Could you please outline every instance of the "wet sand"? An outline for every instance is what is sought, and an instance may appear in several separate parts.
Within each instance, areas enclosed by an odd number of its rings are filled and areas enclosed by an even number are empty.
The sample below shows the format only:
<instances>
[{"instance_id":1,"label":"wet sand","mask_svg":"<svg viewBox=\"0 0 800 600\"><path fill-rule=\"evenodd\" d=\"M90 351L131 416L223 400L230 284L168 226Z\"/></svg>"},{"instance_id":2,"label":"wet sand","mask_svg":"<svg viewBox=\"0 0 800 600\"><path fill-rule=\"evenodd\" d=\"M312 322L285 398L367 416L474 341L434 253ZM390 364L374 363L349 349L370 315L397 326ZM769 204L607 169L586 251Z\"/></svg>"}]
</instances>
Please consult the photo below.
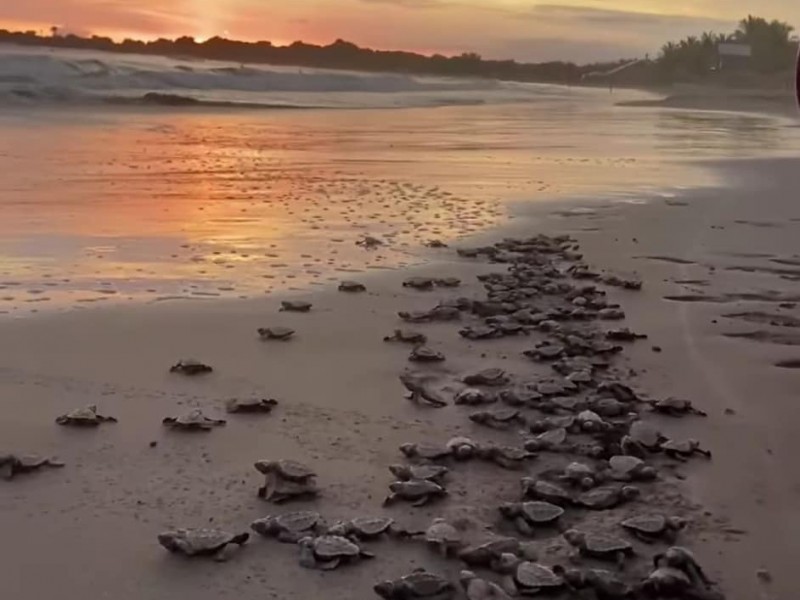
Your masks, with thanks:
<instances>
[{"instance_id":1,"label":"wet sand","mask_svg":"<svg viewBox=\"0 0 800 600\"><path fill-rule=\"evenodd\" d=\"M52 597L134 599L191 598L372 598L372 584L422 566L454 576L460 567L414 545L376 543L377 560L327 574L299 568L296 548L256 539L229 563L179 560L157 546L155 534L171 526L222 526L239 529L276 509L255 497L260 478L251 465L259 458L297 458L317 469L322 497L280 510L314 507L331 519L383 513L380 503L392 478L386 467L402 458L396 448L405 441L443 441L459 433L481 440L504 438L470 423L459 406L433 411L406 402L397 376L407 365L408 347L380 341L398 325L397 310L429 308L442 298L478 295L477 274L499 271L498 266L456 257L453 248L430 252L432 263L414 273L461 277L463 288L420 293L401 287L406 271L357 276L370 290L357 296L331 291L297 294L315 303L311 314L278 313L280 295L257 300L184 302L105 308L0 322L0 394L3 410L0 437L6 450L58 455L68 466L0 483L0 524L6 537L0 568L5 593L16 600ZM774 343L773 336L792 335L800 295L795 270L800 213L793 200L800 181L796 160L720 164L718 173L731 188L709 189L646 204L587 202L519 207L510 226L484 235L492 243L503 236L568 233L579 240L589 263L618 273L637 272L646 284L642 293L609 291L628 313L626 325L651 337L625 351L636 388L655 397L674 395L691 399L709 418L659 421L666 434L698 437L715 454L712 462L695 462L678 470L686 481L645 499L655 506L692 517L685 539L733 600L790 599L800 594L794 567L800 551L800 475L796 473L797 371L800 350L790 343ZM481 541L498 528L497 504L518 498L519 475L481 462L456 467L446 501L416 510L400 505L384 511L408 525L423 525L440 515L460 520L470 540ZM417 325L449 359L436 369L454 378L481 367L500 366L517 376L550 375L550 370L521 356L539 337L468 342L457 336L458 325ZM160 419L195 406L220 415L225 398L271 396L281 403L271 416L231 416L227 426L207 434L185 435L163 430ZM93 402L120 421L89 432L57 427L52 420L67 410ZM195 357L215 366L210 376L190 379L168 374L168 367L181 357ZM262 342L255 329L273 324L289 325L299 332L290 342ZM769 569L773 582L765 585L755 576L757 568ZM640 505L602 516L609 523ZM530 466L535 472L548 464L541 458Z\"/></svg>"}]
</instances>

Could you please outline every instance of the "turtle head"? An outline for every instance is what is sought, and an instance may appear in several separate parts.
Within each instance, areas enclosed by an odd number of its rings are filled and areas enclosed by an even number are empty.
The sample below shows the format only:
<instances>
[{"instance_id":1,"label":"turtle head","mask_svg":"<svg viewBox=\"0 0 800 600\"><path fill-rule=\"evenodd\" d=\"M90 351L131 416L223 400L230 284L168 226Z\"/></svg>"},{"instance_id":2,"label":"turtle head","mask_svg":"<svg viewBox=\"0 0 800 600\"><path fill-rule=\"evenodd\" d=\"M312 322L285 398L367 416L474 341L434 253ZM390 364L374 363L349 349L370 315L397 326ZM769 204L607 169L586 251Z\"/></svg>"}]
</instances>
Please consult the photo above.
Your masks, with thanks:
<instances>
[{"instance_id":1,"label":"turtle head","mask_svg":"<svg viewBox=\"0 0 800 600\"><path fill-rule=\"evenodd\" d=\"M328 527L327 535L329 535L345 537L349 532L348 522L344 521L338 521L329 528Z\"/></svg>"},{"instance_id":2,"label":"turtle head","mask_svg":"<svg viewBox=\"0 0 800 600\"><path fill-rule=\"evenodd\" d=\"M587 490L591 489L595 486L595 482L593 478L588 476L583 478L582 478L580 482L581 487L582 487Z\"/></svg>"},{"instance_id":3,"label":"turtle head","mask_svg":"<svg viewBox=\"0 0 800 600\"><path fill-rule=\"evenodd\" d=\"M300 538L297 543L301 548L308 548L312 546L314 541L314 537L312 536L306 536L301 538Z\"/></svg>"},{"instance_id":4,"label":"turtle head","mask_svg":"<svg viewBox=\"0 0 800 600\"><path fill-rule=\"evenodd\" d=\"M485 412L477 412L470 414L468 418L472 421L476 423L485 423L488 419L488 414Z\"/></svg>"},{"instance_id":5,"label":"turtle head","mask_svg":"<svg viewBox=\"0 0 800 600\"><path fill-rule=\"evenodd\" d=\"M511 503L507 502L502 504L498 507L499 512L506 518L513 518L517 515L518 511L518 505L515 503Z\"/></svg>"},{"instance_id":6,"label":"turtle head","mask_svg":"<svg viewBox=\"0 0 800 600\"><path fill-rule=\"evenodd\" d=\"M687 520L681 517L673 516L666 519L667 525L671 530L677 531L681 530L685 528L687 524Z\"/></svg>"},{"instance_id":7,"label":"turtle head","mask_svg":"<svg viewBox=\"0 0 800 600\"><path fill-rule=\"evenodd\" d=\"M585 573L578 569L567 569L563 566L557 564L552 567L552 571L572 587L580 589L586 587L591 572Z\"/></svg>"},{"instance_id":8,"label":"turtle head","mask_svg":"<svg viewBox=\"0 0 800 600\"><path fill-rule=\"evenodd\" d=\"M586 534L584 532L574 529L569 529L563 533L563 536L568 543L574 547L578 547L585 543L586 538Z\"/></svg>"},{"instance_id":9,"label":"turtle head","mask_svg":"<svg viewBox=\"0 0 800 600\"><path fill-rule=\"evenodd\" d=\"M387 600L392 600L397 597L398 597L399 587L395 582L387 580L379 583L374 586L373 589L377 595Z\"/></svg>"},{"instance_id":10,"label":"turtle head","mask_svg":"<svg viewBox=\"0 0 800 600\"><path fill-rule=\"evenodd\" d=\"M416 444L412 443L403 443L399 448L400 450L405 456L410 457L414 456L417 446Z\"/></svg>"},{"instance_id":11,"label":"turtle head","mask_svg":"<svg viewBox=\"0 0 800 600\"><path fill-rule=\"evenodd\" d=\"M621 490L621 494L623 498L627 500L631 500L636 499L641 494L640 489L634 486L623 486Z\"/></svg>"},{"instance_id":12,"label":"turtle head","mask_svg":"<svg viewBox=\"0 0 800 600\"><path fill-rule=\"evenodd\" d=\"M523 561L513 553L503 553L492 563L492 569L500 573L509 574L513 572L516 567Z\"/></svg>"},{"instance_id":13,"label":"turtle head","mask_svg":"<svg viewBox=\"0 0 800 600\"><path fill-rule=\"evenodd\" d=\"M657 472L655 468L651 466L645 466L641 468L639 475L641 479L646 480L654 480L657 476Z\"/></svg>"},{"instance_id":14,"label":"turtle head","mask_svg":"<svg viewBox=\"0 0 800 600\"><path fill-rule=\"evenodd\" d=\"M399 479L403 479L407 478L410 474L410 470L408 466L399 464L389 465L390 472Z\"/></svg>"},{"instance_id":15,"label":"turtle head","mask_svg":"<svg viewBox=\"0 0 800 600\"><path fill-rule=\"evenodd\" d=\"M265 518L256 520L251 523L251 529L257 533L261 535L268 536L275 532L275 517L270 516Z\"/></svg>"},{"instance_id":16,"label":"turtle head","mask_svg":"<svg viewBox=\"0 0 800 600\"><path fill-rule=\"evenodd\" d=\"M474 572L467 570L462 570L459 574L459 580L462 585L466 588L470 582L477 578L477 576Z\"/></svg>"},{"instance_id":17,"label":"turtle head","mask_svg":"<svg viewBox=\"0 0 800 600\"><path fill-rule=\"evenodd\" d=\"M522 488L523 494L525 494L536 484L536 479L529 477L523 477L520 482Z\"/></svg>"},{"instance_id":18,"label":"turtle head","mask_svg":"<svg viewBox=\"0 0 800 600\"><path fill-rule=\"evenodd\" d=\"M269 474L274 470L276 465L274 461L264 460L260 460L254 463L255 469L265 475Z\"/></svg>"}]
</instances>

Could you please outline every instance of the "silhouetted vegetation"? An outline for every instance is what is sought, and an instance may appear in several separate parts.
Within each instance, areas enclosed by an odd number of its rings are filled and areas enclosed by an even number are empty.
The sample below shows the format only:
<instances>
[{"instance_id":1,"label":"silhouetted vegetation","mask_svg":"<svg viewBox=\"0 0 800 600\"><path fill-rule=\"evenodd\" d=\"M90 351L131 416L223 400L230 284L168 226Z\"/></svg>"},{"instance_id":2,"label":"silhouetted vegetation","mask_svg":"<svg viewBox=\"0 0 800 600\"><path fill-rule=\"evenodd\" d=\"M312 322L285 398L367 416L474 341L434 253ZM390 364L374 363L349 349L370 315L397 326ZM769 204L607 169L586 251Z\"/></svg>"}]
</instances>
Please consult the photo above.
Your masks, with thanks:
<instances>
[{"instance_id":1,"label":"silhouetted vegetation","mask_svg":"<svg viewBox=\"0 0 800 600\"><path fill-rule=\"evenodd\" d=\"M577 65L571 62L520 63L513 60L486 60L476 53L465 53L455 56L432 55L428 56L410 52L372 50L341 40L325 46L296 42L288 46L275 46L267 41L251 43L215 37L201 43L190 37L182 37L174 40L160 39L150 42L129 39L119 42L100 36L82 37L71 34L61 35L57 27L51 27L51 36L42 36L33 31L21 32L0 31L0 43L95 50L111 52L221 60L237 62L381 72L396 72L428 75L493 78L512 81L560 83L568 84L613 81L620 84L637 85L667 84L678 81L701 81L711 78L719 66L718 43L741 43L751 46L753 56L747 60L746 70L757 75L783 71L792 65L798 44L791 36L793 29L788 23L749 16L741 21L736 31L725 35L708 32L664 45L656 60L625 61L586 65Z\"/></svg>"}]
</instances>

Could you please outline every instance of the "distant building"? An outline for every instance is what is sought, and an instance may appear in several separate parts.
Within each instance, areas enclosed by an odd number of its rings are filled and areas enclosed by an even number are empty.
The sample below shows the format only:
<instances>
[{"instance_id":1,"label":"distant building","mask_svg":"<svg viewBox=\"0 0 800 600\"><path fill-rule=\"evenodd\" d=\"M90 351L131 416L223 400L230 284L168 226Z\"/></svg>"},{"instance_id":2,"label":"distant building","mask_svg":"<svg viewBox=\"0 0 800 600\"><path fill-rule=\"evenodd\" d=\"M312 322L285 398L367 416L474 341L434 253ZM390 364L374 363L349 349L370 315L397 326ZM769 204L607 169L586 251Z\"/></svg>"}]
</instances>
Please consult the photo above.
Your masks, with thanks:
<instances>
[{"instance_id":1,"label":"distant building","mask_svg":"<svg viewBox=\"0 0 800 600\"><path fill-rule=\"evenodd\" d=\"M748 44L729 42L717 44L717 70L725 70L745 68L749 66L752 58L752 47Z\"/></svg>"}]
</instances>

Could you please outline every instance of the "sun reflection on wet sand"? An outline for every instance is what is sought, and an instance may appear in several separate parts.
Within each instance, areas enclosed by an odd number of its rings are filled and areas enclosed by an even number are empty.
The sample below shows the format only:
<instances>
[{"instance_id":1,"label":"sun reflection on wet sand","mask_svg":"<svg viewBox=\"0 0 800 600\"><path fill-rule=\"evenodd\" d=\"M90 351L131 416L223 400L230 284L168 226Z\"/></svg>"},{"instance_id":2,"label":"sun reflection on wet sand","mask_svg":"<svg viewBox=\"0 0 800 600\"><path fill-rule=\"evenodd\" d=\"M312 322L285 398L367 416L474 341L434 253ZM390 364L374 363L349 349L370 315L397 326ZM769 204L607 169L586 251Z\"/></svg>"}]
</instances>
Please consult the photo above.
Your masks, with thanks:
<instances>
[{"instance_id":1,"label":"sun reflection on wet sand","mask_svg":"<svg viewBox=\"0 0 800 600\"><path fill-rule=\"evenodd\" d=\"M43 113L0 121L0 158L6 168L0 187L0 312L11 314L123 301L254 296L278 289L298 288L342 278L346 274L421 262L431 252L422 245L428 239L457 239L505 221L505 200L642 189L681 181L685 185L704 183L702 174L672 160L685 153L686 120L668 126L669 117L649 111L624 111L588 105L581 110L549 115L525 106L509 106L381 111L304 111L279 113L179 113L119 111L89 115L79 112ZM782 148L781 132L766 119L744 117L744 127L759 127L763 146ZM694 149L711 157L727 153L724 135ZM387 244L368 252L354 244L364 234L382 238ZM717 132L727 121L713 118L694 127Z\"/></svg>"}]
</instances>

